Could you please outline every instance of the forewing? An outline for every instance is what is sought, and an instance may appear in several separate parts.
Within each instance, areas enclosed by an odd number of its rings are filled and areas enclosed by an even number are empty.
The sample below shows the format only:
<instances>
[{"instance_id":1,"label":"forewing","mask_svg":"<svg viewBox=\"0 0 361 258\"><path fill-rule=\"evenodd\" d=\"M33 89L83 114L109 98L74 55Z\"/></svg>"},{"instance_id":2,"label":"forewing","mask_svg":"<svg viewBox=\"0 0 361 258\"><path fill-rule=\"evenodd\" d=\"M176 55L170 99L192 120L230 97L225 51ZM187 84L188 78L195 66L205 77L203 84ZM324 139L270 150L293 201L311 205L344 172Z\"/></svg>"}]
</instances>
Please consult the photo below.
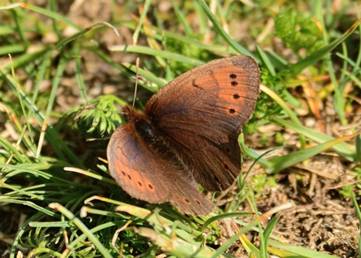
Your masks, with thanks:
<instances>
[{"instance_id":1,"label":"forewing","mask_svg":"<svg viewBox=\"0 0 361 258\"><path fill-rule=\"evenodd\" d=\"M228 187L239 173L240 161L240 152L237 139L242 126L248 119L254 109L259 92L259 68L253 59L243 56L236 56L217 60L196 68L179 76L150 99L146 106L146 113L156 127L167 137L171 144L175 146L179 154L192 169L196 180L209 190L220 190Z\"/></svg>"},{"instance_id":2,"label":"forewing","mask_svg":"<svg viewBox=\"0 0 361 258\"><path fill-rule=\"evenodd\" d=\"M213 207L209 200L197 191L195 187L195 181L189 173L165 158L154 148L150 145L146 143L142 137L137 133L133 124L129 124L119 127L113 134L108 145L107 152L110 173L119 185L132 197L152 203L157 203L170 202L184 213L191 214L202 215L211 211Z\"/></svg>"}]
</instances>

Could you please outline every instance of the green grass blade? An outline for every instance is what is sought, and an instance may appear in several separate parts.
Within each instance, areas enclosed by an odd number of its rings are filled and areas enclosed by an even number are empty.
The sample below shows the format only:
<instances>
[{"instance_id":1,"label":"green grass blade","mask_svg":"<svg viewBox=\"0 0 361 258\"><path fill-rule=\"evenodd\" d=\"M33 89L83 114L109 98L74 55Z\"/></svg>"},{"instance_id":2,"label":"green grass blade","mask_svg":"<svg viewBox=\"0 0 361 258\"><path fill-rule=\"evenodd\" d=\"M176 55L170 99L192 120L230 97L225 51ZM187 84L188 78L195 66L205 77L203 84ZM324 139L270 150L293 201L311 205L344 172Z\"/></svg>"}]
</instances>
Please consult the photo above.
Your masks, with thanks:
<instances>
[{"instance_id":1,"label":"green grass blade","mask_svg":"<svg viewBox=\"0 0 361 258\"><path fill-rule=\"evenodd\" d=\"M25 50L25 46L22 44L10 44L12 45L1 46L0 49L0 56L22 52Z\"/></svg>"},{"instance_id":2,"label":"green grass blade","mask_svg":"<svg viewBox=\"0 0 361 258\"><path fill-rule=\"evenodd\" d=\"M50 18L57 21L62 22L67 25L71 27L76 29L81 30L81 27L80 27L74 23L70 19L48 9L45 9L41 7L28 3L21 3L21 5L20 5L23 9L32 11Z\"/></svg>"},{"instance_id":3,"label":"green grass blade","mask_svg":"<svg viewBox=\"0 0 361 258\"><path fill-rule=\"evenodd\" d=\"M57 36L57 40L61 39L62 38L62 34L61 29L56 19L52 19L52 27L54 32ZM58 9L57 2L57 0L48 0L47 10L48 10L53 13L57 13Z\"/></svg>"},{"instance_id":4,"label":"green grass blade","mask_svg":"<svg viewBox=\"0 0 361 258\"><path fill-rule=\"evenodd\" d=\"M159 50L144 46L134 45L117 45L119 46L115 46L109 47L110 51L118 52L122 52L135 53L148 55L156 57L160 57L191 65L196 66L203 64L204 62L194 58L189 57L176 53L164 50Z\"/></svg>"},{"instance_id":5,"label":"green grass blade","mask_svg":"<svg viewBox=\"0 0 361 258\"><path fill-rule=\"evenodd\" d=\"M212 42L212 44L207 44L203 43L196 38L195 37L187 36L181 35L183 34L176 33L147 24L147 27L153 31L155 31L154 35L149 35L160 41L166 39L164 38L178 41L178 43L189 44L190 44L197 48L201 50L206 50L221 56L227 56L231 54L235 55L239 53L233 49L226 46L220 45ZM134 29L135 28L134 24L127 22L129 23L124 23L124 26L129 27L127 28Z\"/></svg>"},{"instance_id":6,"label":"green grass blade","mask_svg":"<svg viewBox=\"0 0 361 258\"><path fill-rule=\"evenodd\" d=\"M21 14L20 10L17 8L13 8L15 9L11 9L10 11L14 19L15 23L15 30L19 35L20 38L24 45L24 46L28 46L29 44L29 43L25 35L25 32L24 27L21 21L22 20L20 16Z\"/></svg>"},{"instance_id":7,"label":"green grass blade","mask_svg":"<svg viewBox=\"0 0 361 258\"><path fill-rule=\"evenodd\" d=\"M255 59L255 60L259 61L252 53L235 41L225 32L215 16L211 11L208 6L204 0L197 0L197 2L201 7L204 12L205 12L209 19L212 23L215 29L233 49L237 51L238 53L249 56Z\"/></svg>"},{"instance_id":8,"label":"green grass blade","mask_svg":"<svg viewBox=\"0 0 361 258\"><path fill-rule=\"evenodd\" d=\"M268 223L264 231L261 235L260 252L261 257L266 258L268 258L269 257L267 252L268 242L271 235L271 233L275 227L278 221L278 217L274 215Z\"/></svg>"},{"instance_id":9,"label":"green grass blade","mask_svg":"<svg viewBox=\"0 0 361 258\"><path fill-rule=\"evenodd\" d=\"M274 67L271 61L268 57L266 53L262 50L262 48L257 45L257 51L260 57L260 59L262 62L266 67L269 71L272 76L275 76L276 74L275 68Z\"/></svg>"},{"instance_id":10,"label":"green grass blade","mask_svg":"<svg viewBox=\"0 0 361 258\"><path fill-rule=\"evenodd\" d=\"M33 202L25 200L20 200L12 198L8 198L7 196L0 196L0 203L6 204L7 205L12 204L16 204L20 206L23 205L23 206L27 206L31 208L49 216L55 216L55 213L52 211L37 204L36 204Z\"/></svg>"},{"instance_id":11,"label":"green grass blade","mask_svg":"<svg viewBox=\"0 0 361 258\"><path fill-rule=\"evenodd\" d=\"M15 32L14 30L11 26L7 25L0 25L0 36L4 36L13 34Z\"/></svg>"},{"instance_id":12,"label":"green grass blade","mask_svg":"<svg viewBox=\"0 0 361 258\"><path fill-rule=\"evenodd\" d=\"M143 87L152 92L156 92L161 88L167 84L167 81L163 79L158 77L154 74L148 70L147 70L137 67L134 65L127 63L122 64L130 71L143 77L143 78L147 81L141 84L142 86Z\"/></svg>"},{"instance_id":13,"label":"green grass blade","mask_svg":"<svg viewBox=\"0 0 361 258\"><path fill-rule=\"evenodd\" d=\"M307 67L314 64L321 59L327 54L330 52L347 39L357 28L361 23L361 19L354 22L354 23L342 36L332 42L328 45L320 49L309 56L292 65L290 65L289 69L293 74L297 74Z\"/></svg>"},{"instance_id":14,"label":"green grass blade","mask_svg":"<svg viewBox=\"0 0 361 258\"><path fill-rule=\"evenodd\" d=\"M83 232L94 245L102 255L103 257L108 258L112 258L112 256L108 251L108 249L103 246L99 240L93 233L93 232L89 230L87 226L69 210L58 203L52 203L48 205L50 206L49 207L61 213L70 221L81 231Z\"/></svg>"},{"instance_id":15,"label":"green grass blade","mask_svg":"<svg viewBox=\"0 0 361 258\"><path fill-rule=\"evenodd\" d=\"M9 10L16 8L18 8L22 6L22 3L11 3L13 4L3 5L5 6L0 6L0 11Z\"/></svg>"},{"instance_id":16,"label":"green grass blade","mask_svg":"<svg viewBox=\"0 0 361 258\"><path fill-rule=\"evenodd\" d=\"M189 36L192 36L193 33L192 28L187 20L185 15L184 15L182 10L180 9L178 5L179 5L178 1L172 0L171 2L176 15L179 21L184 29L185 34Z\"/></svg>"},{"instance_id":17,"label":"green grass blade","mask_svg":"<svg viewBox=\"0 0 361 258\"><path fill-rule=\"evenodd\" d=\"M345 136L339 138L328 141L313 147L311 147L290 153L290 154L280 157L275 157L270 159L269 161L273 163L273 167L272 172L276 173L284 169L294 165L310 158L345 141L350 139L350 138L355 136Z\"/></svg>"},{"instance_id":18,"label":"green grass blade","mask_svg":"<svg viewBox=\"0 0 361 258\"><path fill-rule=\"evenodd\" d=\"M356 149L355 160L360 162L361 160L361 135L358 135L356 138Z\"/></svg>"},{"instance_id":19,"label":"green grass blade","mask_svg":"<svg viewBox=\"0 0 361 258\"><path fill-rule=\"evenodd\" d=\"M201 231L204 231L208 226L214 222L222 219L236 217L248 215L252 214L254 213L248 212L231 212L229 213L225 213L218 215L213 216L206 221L203 225L201 229Z\"/></svg>"},{"instance_id":20,"label":"green grass blade","mask_svg":"<svg viewBox=\"0 0 361 258\"><path fill-rule=\"evenodd\" d=\"M69 223L65 221L53 221L41 222L33 221L29 223L30 228L31 227L42 227L46 228L51 227L58 227L62 228L69 227Z\"/></svg>"},{"instance_id":21,"label":"green grass blade","mask_svg":"<svg viewBox=\"0 0 361 258\"><path fill-rule=\"evenodd\" d=\"M137 73L143 77L145 78L146 82L143 82L143 80L138 81L139 84L143 87L151 91L152 92L156 92L163 86L167 83L167 81L155 75L151 72L147 70L143 69L139 67L138 68L134 65L126 63L122 64L115 63L109 56L102 51L96 48L91 49L91 50L106 62L115 68L129 75L134 75Z\"/></svg>"},{"instance_id":22,"label":"green grass blade","mask_svg":"<svg viewBox=\"0 0 361 258\"><path fill-rule=\"evenodd\" d=\"M42 62L39 67L35 77L35 82L34 89L32 92L32 97L31 99L34 107L39 93L40 86L44 79L45 79L45 75L48 68L49 69L51 62L51 58L50 56L51 52L46 52L42 61ZM31 108L30 111L32 111Z\"/></svg>"},{"instance_id":23,"label":"green grass blade","mask_svg":"<svg viewBox=\"0 0 361 258\"><path fill-rule=\"evenodd\" d=\"M90 230L93 234L103 230L106 229L116 226L117 225L113 222L108 222L98 225ZM87 235L83 233L83 234L78 237L68 244L68 248L70 248L72 253L73 252L76 251L75 248L76 246L87 238Z\"/></svg>"},{"instance_id":24,"label":"green grass blade","mask_svg":"<svg viewBox=\"0 0 361 258\"><path fill-rule=\"evenodd\" d=\"M267 168L271 168L272 167L272 163L265 159L261 157L262 155L258 153L254 150L248 147L245 143L243 134L241 134L238 140L242 153L244 153L248 156L255 160L257 160L258 163Z\"/></svg>"},{"instance_id":25,"label":"green grass blade","mask_svg":"<svg viewBox=\"0 0 361 258\"><path fill-rule=\"evenodd\" d=\"M272 118L272 120L281 125L287 128L291 129L308 138L319 143L322 143L333 140L334 138L330 136L313 129L305 127L302 125L294 123L294 122L274 117L276 118ZM346 143L341 142L331 147L346 158L353 160L355 155L355 147Z\"/></svg>"},{"instance_id":26,"label":"green grass blade","mask_svg":"<svg viewBox=\"0 0 361 258\"><path fill-rule=\"evenodd\" d=\"M355 84L357 86L361 89L361 81L359 77L353 73L348 72L350 71L344 70L343 69L343 73L352 80Z\"/></svg>"},{"instance_id":27,"label":"green grass blade","mask_svg":"<svg viewBox=\"0 0 361 258\"><path fill-rule=\"evenodd\" d=\"M119 37L118 32L115 27L110 24L106 22L98 22L84 29L83 29L71 36L63 39L56 44L56 48L61 49L67 46L73 42L81 39L85 37L93 38L95 33L96 32L101 29L106 27L111 28L117 37ZM90 34L90 36L87 35Z\"/></svg>"},{"instance_id":28,"label":"green grass blade","mask_svg":"<svg viewBox=\"0 0 361 258\"><path fill-rule=\"evenodd\" d=\"M44 48L40 50L32 53L27 53L12 59L5 63L1 65L0 64L0 69L1 73L6 73L10 72L11 69L16 69L22 67L31 62L37 59L42 56L47 52L49 51L49 48Z\"/></svg>"},{"instance_id":29,"label":"green grass blade","mask_svg":"<svg viewBox=\"0 0 361 258\"><path fill-rule=\"evenodd\" d=\"M256 245L251 242L244 233L243 235L241 235L239 239L243 247L246 251L247 252L249 257L256 258L260 258L260 251L256 246Z\"/></svg>"},{"instance_id":30,"label":"green grass blade","mask_svg":"<svg viewBox=\"0 0 361 258\"><path fill-rule=\"evenodd\" d=\"M139 36L141 30L143 25L146 18L147 13L152 2L151 0L145 0L144 3L143 12L142 12L137 26L133 34L133 44L137 44Z\"/></svg>"},{"instance_id":31,"label":"green grass blade","mask_svg":"<svg viewBox=\"0 0 361 258\"><path fill-rule=\"evenodd\" d=\"M297 124L301 125L302 124L300 120L298 118L296 113L291 110L286 102L275 92L269 88L264 85L261 85L261 91L265 93L275 101L278 105L282 107L283 111L287 114L294 123Z\"/></svg>"},{"instance_id":32,"label":"green grass blade","mask_svg":"<svg viewBox=\"0 0 361 258\"><path fill-rule=\"evenodd\" d=\"M0 145L5 151L9 153L9 157L15 158L18 162L22 163L29 162L29 158L25 155L20 152L16 147L7 140L2 137L0 137Z\"/></svg>"},{"instance_id":33,"label":"green grass blade","mask_svg":"<svg viewBox=\"0 0 361 258\"><path fill-rule=\"evenodd\" d=\"M84 80L82 73L82 62L80 50L78 45L74 50L75 52L75 74L77 83L80 91L80 95L83 100L84 103L87 103L88 101L86 86Z\"/></svg>"},{"instance_id":34,"label":"green grass blade","mask_svg":"<svg viewBox=\"0 0 361 258\"><path fill-rule=\"evenodd\" d=\"M37 247L29 252L28 257L60 257L62 256L61 253L55 251L49 248L43 247Z\"/></svg>"},{"instance_id":35,"label":"green grass blade","mask_svg":"<svg viewBox=\"0 0 361 258\"><path fill-rule=\"evenodd\" d=\"M200 243L189 243L179 238L172 236L170 237L162 233L153 230L149 228L138 228L134 231L137 233L152 240L156 244L163 250L172 254L178 257L206 258L213 257L214 253L214 250L207 246ZM223 257L223 255L220 255L216 257Z\"/></svg>"},{"instance_id":36,"label":"green grass blade","mask_svg":"<svg viewBox=\"0 0 361 258\"><path fill-rule=\"evenodd\" d=\"M321 258L341 258L339 257L334 255L330 255L324 252L320 252L312 250L308 248L287 244L271 239L269 241L270 246L275 247L279 249L294 253L296 255L291 257L308 258L316 258L314 257Z\"/></svg>"},{"instance_id":37,"label":"green grass blade","mask_svg":"<svg viewBox=\"0 0 361 258\"><path fill-rule=\"evenodd\" d=\"M64 56L61 56L55 75L52 81L52 86L48 102L47 108L45 114L46 118L49 117L50 113L53 109L53 108L55 101L59 84L66 66L67 60Z\"/></svg>"},{"instance_id":38,"label":"green grass blade","mask_svg":"<svg viewBox=\"0 0 361 258\"><path fill-rule=\"evenodd\" d=\"M60 158L65 159L65 156L69 158L76 165L81 165L78 158L70 149L64 142L60 137L57 131L53 127L49 125L47 129L45 137L52 146L55 152ZM8 83L9 87L17 93L24 101L29 109L34 113L36 120L40 123L44 122L45 116L33 103L30 98L26 95L13 77L8 74L2 74Z\"/></svg>"},{"instance_id":39,"label":"green grass blade","mask_svg":"<svg viewBox=\"0 0 361 258\"><path fill-rule=\"evenodd\" d=\"M229 247L233 245L239 238L242 234L244 234L248 232L258 224L258 221L254 221L250 223L241 228L238 232L227 240L223 245L219 247L216 251L211 257L212 258L216 258L225 253Z\"/></svg>"}]
</instances>

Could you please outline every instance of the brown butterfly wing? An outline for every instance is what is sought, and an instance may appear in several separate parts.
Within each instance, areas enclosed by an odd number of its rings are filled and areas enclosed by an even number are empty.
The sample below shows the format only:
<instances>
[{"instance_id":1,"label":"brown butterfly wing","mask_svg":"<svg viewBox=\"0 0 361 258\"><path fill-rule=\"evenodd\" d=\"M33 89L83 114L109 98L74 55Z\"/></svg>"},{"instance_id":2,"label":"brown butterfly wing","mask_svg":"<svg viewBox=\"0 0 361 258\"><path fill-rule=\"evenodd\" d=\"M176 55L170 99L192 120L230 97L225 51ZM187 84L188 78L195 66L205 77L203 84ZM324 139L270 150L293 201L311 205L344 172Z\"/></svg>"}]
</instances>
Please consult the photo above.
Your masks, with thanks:
<instances>
[{"instance_id":1,"label":"brown butterfly wing","mask_svg":"<svg viewBox=\"0 0 361 258\"><path fill-rule=\"evenodd\" d=\"M145 142L138 132L132 122L118 128L113 134L108 145L107 152L110 173L120 186L132 197L152 203L157 203L170 202L184 213L191 214L201 215L209 213L213 207L210 201L196 190L196 184L191 174L175 164L151 145Z\"/></svg>"},{"instance_id":2,"label":"brown butterfly wing","mask_svg":"<svg viewBox=\"0 0 361 258\"><path fill-rule=\"evenodd\" d=\"M214 61L187 72L178 77L161 90L148 101L145 113L156 127L176 149L179 154L192 169L195 179L208 190L220 190L228 187L239 173L240 167L240 152L237 140L241 127L248 119L254 109L259 92L259 68L253 59L243 56L235 56Z\"/></svg>"}]
</instances>

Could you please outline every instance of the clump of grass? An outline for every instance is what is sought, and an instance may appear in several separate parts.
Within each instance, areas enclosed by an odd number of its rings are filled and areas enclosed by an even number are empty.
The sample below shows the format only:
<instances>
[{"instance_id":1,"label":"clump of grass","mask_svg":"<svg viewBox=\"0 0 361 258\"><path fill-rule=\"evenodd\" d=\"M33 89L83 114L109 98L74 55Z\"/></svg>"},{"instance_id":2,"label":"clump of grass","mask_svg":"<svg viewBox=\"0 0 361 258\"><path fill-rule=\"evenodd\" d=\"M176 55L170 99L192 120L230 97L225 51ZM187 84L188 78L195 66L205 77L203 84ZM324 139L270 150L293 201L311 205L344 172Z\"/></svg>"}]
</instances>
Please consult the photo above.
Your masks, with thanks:
<instances>
[{"instance_id":1,"label":"clump of grass","mask_svg":"<svg viewBox=\"0 0 361 258\"><path fill-rule=\"evenodd\" d=\"M301 8L294 3L275 4L282 10L275 18L275 33L289 49L286 54L268 50L266 42L260 42L251 49L252 42L239 42L232 37L233 31L228 28L233 20L248 20L261 34L265 20L274 17L263 17L265 13L273 13L274 4L263 2L258 6L244 6L240 3L224 4L212 1L211 8L205 0L178 2L170 1L169 13L162 13L157 5L147 0L139 6L127 2L121 14L116 3L112 20L86 27L76 23L60 11L57 1L49 0L47 6L19 3L0 6L1 15L7 22L0 25L0 46L1 66L0 119L5 118L0 137L0 210L8 213L0 223L0 231L10 239L4 246L4 255L14 257L25 255L32 257L153 257L162 253L179 257L223 257L245 253L252 257L268 257L272 254L281 257L337 257L330 254L285 243L274 234L278 219L276 212L260 212L257 207L257 198L263 191L276 183L276 174L328 150L345 162L354 163L352 171L359 174L360 140L351 142L360 133L355 128L350 135L335 137L303 124L302 117L297 111L304 98L297 96L289 85L294 81L302 81L306 69L313 69L317 76L327 74L331 79L334 108L341 123L347 124L346 114L359 94L361 50L359 45L357 58L348 54L347 47L349 38L359 27L360 21L354 21L345 32L329 25L338 21L321 20L323 14L331 15L327 6L311 5L314 15L296 15ZM300 148L276 157L263 156L245 144L244 135L240 136L240 144L246 158L256 160L263 174L248 178L241 176L237 191L227 196L232 199L213 214L200 218L183 216L167 205L152 205L131 199L115 183L108 174L105 157L105 139L122 122L117 106L126 104L125 100L114 95L90 95L93 85L86 78L86 60L83 55L92 55L101 63L126 77L128 85L138 81L146 92L155 92L176 76L190 68L220 56L244 54L254 57L262 69L262 90L253 119L248 124L245 131L248 135L255 134L261 125L271 124L279 127L284 131L293 131ZM115 28L124 28L131 33L132 44L122 42L106 47L99 37L108 30L116 32ZM73 103L73 108L61 109L59 89L65 88L64 81L70 77L80 100ZM144 62L139 67L114 57L118 54L144 56ZM345 196L351 197L356 208L359 192L351 187L343 191ZM335 48L341 60L338 71L330 56ZM125 21L123 17L129 17L129 12L135 13L130 20ZM282 145L283 137L273 140ZM51 37L53 42L47 44L46 37ZM247 205L249 212L239 211ZM252 16L242 13L251 9ZM137 99L137 105L142 106L144 102ZM93 138L92 143L87 142L84 138ZM228 235L222 231L232 228ZM116 39L122 38L115 32Z\"/></svg>"},{"instance_id":2,"label":"clump of grass","mask_svg":"<svg viewBox=\"0 0 361 258\"><path fill-rule=\"evenodd\" d=\"M284 43L296 53L301 49L303 49L311 52L316 51L324 45L321 28L317 26L316 21L311 18L312 17L307 17L305 13L300 13L293 9L288 9L281 12L276 16L275 21L275 31L277 36L281 38Z\"/></svg>"}]
</instances>

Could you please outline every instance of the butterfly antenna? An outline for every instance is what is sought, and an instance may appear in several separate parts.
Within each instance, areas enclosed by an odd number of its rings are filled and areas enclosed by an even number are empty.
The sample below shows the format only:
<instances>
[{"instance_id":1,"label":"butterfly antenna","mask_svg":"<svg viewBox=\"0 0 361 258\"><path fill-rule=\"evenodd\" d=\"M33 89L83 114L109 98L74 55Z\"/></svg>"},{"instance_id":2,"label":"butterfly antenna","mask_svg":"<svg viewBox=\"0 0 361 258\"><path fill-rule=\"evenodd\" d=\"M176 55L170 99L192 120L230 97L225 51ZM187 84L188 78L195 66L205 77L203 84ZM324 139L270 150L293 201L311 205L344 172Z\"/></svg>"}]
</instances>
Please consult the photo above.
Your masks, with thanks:
<instances>
[{"instance_id":1,"label":"butterfly antenna","mask_svg":"<svg viewBox=\"0 0 361 258\"><path fill-rule=\"evenodd\" d=\"M136 61L136 69L135 86L133 98L132 105L132 106L134 109L136 98L138 86L138 73L139 63L139 59L137 56Z\"/></svg>"}]
</instances>

